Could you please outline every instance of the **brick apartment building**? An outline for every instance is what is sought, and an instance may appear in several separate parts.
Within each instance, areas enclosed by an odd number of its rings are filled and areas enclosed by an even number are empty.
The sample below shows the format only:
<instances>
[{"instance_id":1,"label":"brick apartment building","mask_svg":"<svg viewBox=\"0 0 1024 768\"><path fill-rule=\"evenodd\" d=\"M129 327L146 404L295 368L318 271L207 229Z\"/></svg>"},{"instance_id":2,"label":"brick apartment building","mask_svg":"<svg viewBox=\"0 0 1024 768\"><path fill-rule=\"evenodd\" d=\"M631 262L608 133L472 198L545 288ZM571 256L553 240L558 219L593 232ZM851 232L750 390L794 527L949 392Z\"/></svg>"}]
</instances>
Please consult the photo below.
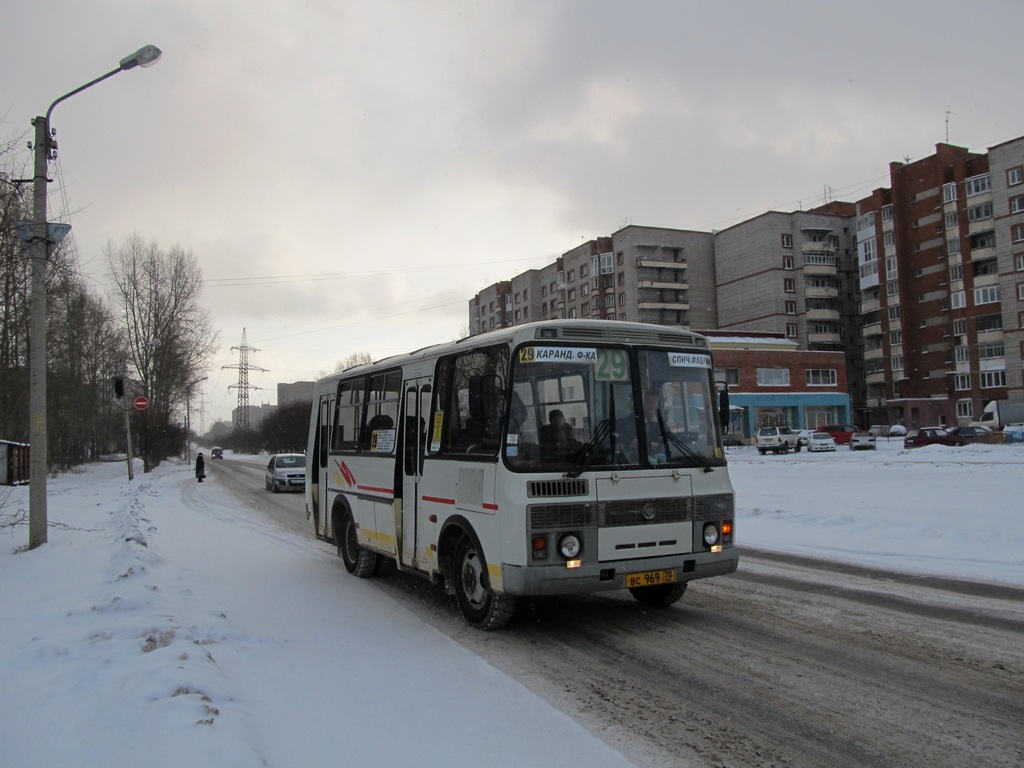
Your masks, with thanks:
<instances>
[{"instance_id":1,"label":"brick apartment building","mask_svg":"<svg viewBox=\"0 0 1024 768\"><path fill-rule=\"evenodd\" d=\"M1021 284L1024 279L1024 139L1018 139L981 154L946 144L937 144L935 154L915 162L890 164L891 185L858 202L856 225L868 419L873 423L896 422L910 426L966 423L978 415L986 402L1021 392ZM993 157L999 166L993 173Z\"/></svg>"}]
</instances>

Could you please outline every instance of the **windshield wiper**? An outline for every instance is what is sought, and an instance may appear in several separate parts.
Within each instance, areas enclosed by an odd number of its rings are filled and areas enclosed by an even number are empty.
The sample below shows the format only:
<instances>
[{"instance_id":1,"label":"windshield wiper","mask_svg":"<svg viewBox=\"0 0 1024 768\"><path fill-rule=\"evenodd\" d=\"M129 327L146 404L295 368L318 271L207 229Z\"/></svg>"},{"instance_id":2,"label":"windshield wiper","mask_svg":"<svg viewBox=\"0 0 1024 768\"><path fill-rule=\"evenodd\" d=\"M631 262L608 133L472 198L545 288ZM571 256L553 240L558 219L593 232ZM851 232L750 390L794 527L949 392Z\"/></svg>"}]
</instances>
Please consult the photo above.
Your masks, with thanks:
<instances>
[{"instance_id":1,"label":"windshield wiper","mask_svg":"<svg viewBox=\"0 0 1024 768\"><path fill-rule=\"evenodd\" d=\"M595 448L607 437L611 430L611 419L605 419L598 423L590 439L581 447L575 460L575 464L574 468L565 473L564 477L574 478L578 477L586 467Z\"/></svg>"},{"instance_id":2,"label":"windshield wiper","mask_svg":"<svg viewBox=\"0 0 1024 768\"><path fill-rule=\"evenodd\" d=\"M665 428L663 417L659 407L657 413L658 424L662 439L666 452L666 457L671 458L670 444L678 449L682 453L699 464L705 473L712 472L714 468L706 457L695 450L684 442L676 435Z\"/></svg>"}]
</instances>

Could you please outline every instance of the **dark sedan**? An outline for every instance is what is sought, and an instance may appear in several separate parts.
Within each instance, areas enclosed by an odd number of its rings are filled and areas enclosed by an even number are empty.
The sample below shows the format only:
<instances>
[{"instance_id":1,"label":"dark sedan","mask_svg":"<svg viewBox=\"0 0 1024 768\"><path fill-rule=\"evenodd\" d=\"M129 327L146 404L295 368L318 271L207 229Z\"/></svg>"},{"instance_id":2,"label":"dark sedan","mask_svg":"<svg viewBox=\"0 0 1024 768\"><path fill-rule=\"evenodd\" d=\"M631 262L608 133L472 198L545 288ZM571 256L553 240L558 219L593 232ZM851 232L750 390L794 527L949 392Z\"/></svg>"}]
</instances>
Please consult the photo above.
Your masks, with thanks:
<instances>
[{"instance_id":1,"label":"dark sedan","mask_svg":"<svg viewBox=\"0 0 1024 768\"><path fill-rule=\"evenodd\" d=\"M926 427L916 430L912 430L904 437L904 448L912 448L930 445L963 446L966 442L942 427Z\"/></svg>"},{"instance_id":2,"label":"dark sedan","mask_svg":"<svg viewBox=\"0 0 1024 768\"><path fill-rule=\"evenodd\" d=\"M993 433L988 427L980 426L965 426L961 427L955 427L948 430L950 434L961 439L966 443L977 442L986 442L991 441Z\"/></svg>"}]
</instances>

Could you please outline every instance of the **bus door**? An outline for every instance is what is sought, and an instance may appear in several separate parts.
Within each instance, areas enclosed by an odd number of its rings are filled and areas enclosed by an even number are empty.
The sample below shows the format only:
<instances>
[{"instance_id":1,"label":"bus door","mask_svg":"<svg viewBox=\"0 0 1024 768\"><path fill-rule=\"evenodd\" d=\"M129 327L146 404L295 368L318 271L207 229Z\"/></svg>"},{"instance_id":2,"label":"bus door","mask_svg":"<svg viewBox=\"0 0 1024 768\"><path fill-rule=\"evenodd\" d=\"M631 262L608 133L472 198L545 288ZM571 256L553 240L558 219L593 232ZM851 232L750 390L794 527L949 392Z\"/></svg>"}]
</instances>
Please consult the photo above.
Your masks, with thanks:
<instances>
[{"instance_id":1,"label":"bus door","mask_svg":"<svg viewBox=\"0 0 1024 768\"><path fill-rule=\"evenodd\" d=\"M428 436L428 420L430 409L431 386L429 377L406 381L403 427L402 454L402 500L400 516L396 514L396 541L401 565L420 569L420 558L418 550L417 522L420 505L420 484L422 477L424 455Z\"/></svg>"},{"instance_id":2,"label":"bus door","mask_svg":"<svg viewBox=\"0 0 1024 768\"><path fill-rule=\"evenodd\" d=\"M312 448L313 454L309 459L311 466L307 488L307 513L312 514L316 536L326 535L324 507L328 491L328 463L330 447L330 437L335 396L333 393L320 398L316 429Z\"/></svg>"}]
</instances>

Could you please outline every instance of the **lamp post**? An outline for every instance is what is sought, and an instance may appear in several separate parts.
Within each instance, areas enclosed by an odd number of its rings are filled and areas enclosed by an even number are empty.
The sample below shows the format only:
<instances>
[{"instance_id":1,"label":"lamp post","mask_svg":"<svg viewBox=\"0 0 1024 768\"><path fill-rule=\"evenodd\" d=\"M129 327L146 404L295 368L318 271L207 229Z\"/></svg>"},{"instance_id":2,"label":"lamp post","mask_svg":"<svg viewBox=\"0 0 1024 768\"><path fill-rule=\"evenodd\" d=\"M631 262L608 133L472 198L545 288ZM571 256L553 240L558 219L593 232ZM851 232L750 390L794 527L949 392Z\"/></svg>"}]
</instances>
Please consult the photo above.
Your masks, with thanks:
<instances>
[{"instance_id":1,"label":"lamp post","mask_svg":"<svg viewBox=\"0 0 1024 768\"><path fill-rule=\"evenodd\" d=\"M47 225L47 166L57 145L52 141L49 120L55 106L70 97L124 70L152 65L161 57L161 51L154 46L148 45L121 60L117 68L56 99L49 107L44 117L37 117L31 122L35 129L33 195L33 222L16 222L16 231L29 245L32 268L30 305L30 411L29 416L30 456L29 527L29 549L47 542L47 507L46 484L48 470L47 447L46 385L47 347L46 333L47 305L45 279L48 256L71 227L69 225Z\"/></svg>"}]
</instances>

